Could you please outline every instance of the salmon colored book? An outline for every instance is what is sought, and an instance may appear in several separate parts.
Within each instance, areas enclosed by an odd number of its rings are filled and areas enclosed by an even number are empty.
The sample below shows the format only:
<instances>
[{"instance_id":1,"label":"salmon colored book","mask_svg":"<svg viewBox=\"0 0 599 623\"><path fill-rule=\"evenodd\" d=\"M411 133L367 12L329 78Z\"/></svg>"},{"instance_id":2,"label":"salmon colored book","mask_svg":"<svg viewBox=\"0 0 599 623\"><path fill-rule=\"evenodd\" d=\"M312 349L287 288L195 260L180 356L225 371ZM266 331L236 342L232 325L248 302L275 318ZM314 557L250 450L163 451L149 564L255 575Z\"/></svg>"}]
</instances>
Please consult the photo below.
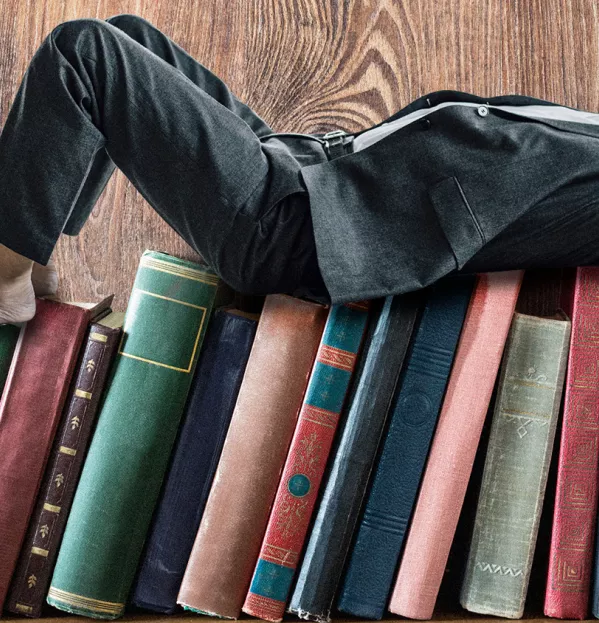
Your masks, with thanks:
<instances>
[{"instance_id":1,"label":"salmon colored book","mask_svg":"<svg viewBox=\"0 0 599 623\"><path fill-rule=\"evenodd\" d=\"M389 607L392 613L415 619L431 619L464 499L474 460L516 303L524 271L479 274L464 324L442 409L431 448L418 499Z\"/></svg>"},{"instance_id":2,"label":"salmon colored book","mask_svg":"<svg viewBox=\"0 0 599 623\"><path fill-rule=\"evenodd\" d=\"M178 597L178 603L192 611L228 618L238 618L256 565L270 513L329 311L329 307L286 295L272 294L266 298L219 463Z\"/></svg>"}]
</instances>

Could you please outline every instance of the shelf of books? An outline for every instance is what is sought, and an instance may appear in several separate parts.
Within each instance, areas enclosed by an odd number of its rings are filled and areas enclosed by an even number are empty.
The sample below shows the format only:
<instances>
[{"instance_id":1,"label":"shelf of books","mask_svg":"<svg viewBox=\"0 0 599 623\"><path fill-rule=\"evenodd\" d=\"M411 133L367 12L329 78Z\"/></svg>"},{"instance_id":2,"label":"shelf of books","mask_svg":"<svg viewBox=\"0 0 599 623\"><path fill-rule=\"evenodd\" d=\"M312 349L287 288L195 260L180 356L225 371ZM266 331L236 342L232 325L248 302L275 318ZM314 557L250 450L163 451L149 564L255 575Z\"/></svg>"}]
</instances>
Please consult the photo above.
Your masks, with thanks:
<instances>
[{"instance_id":1,"label":"shelf of books","mask_svg":"<svg viewBox=\"0 0 599 623\"><path fill-rule=\"evenodd\" d=\"M126 311L112 310L113 297L84 304L38 298L36 316L25 325L0 325L0 600L5 621L42 618L49 622L118 618L145 623L193 618L336 621L377 620L588 619L599 612L596 548L599 442L599 267L546 271L519 271L447 276L426 289L385 298L328 305L283 294L247 298L233 291L208 267L149 250L143 254Z\"/></svg>"}]
</instances>

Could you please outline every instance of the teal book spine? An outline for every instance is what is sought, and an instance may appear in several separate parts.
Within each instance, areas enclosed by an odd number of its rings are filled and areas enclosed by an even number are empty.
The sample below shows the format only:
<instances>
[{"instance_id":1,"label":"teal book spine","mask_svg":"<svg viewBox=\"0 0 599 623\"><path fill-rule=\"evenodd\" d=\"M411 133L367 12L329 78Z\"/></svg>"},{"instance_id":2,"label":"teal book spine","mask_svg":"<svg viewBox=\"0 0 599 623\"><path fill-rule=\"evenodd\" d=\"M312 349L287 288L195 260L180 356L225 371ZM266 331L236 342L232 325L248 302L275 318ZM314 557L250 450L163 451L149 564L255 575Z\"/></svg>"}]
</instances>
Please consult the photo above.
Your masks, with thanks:
<instances>
[{"instance_id":1,"label":"teal book spine","mask_svg":"<svg viewBox=\"0 0 599 623\"><path fill-rule=\"evenodd\" d=\"M568 319L544 318L516 313L512 322L498 384L498 397L495 405L472 538L461 595L461 605L469 611L509 618L521 618L523 614L543 503L565 377L571 325Z\"/></svg>"},{"instance_id":2,"label":"teal book spine","mask_svg":"<svg viewBox=\"0 0 599 623\"><path fill-rule=\"evenodd\" d=\"M7 324L0 326L0 394L1 396L7 378L20 330L19 326Z\"/></svg>"},{"instance_id":3,"label":"teal book spine","mask_svg":"<svg viewBox=\"0 0 599 623\"><path fill-rule=\"evenodd\" d=\"M68 612L101 619L115 619L123 614L184 409L197 361L212 312L220 280L210 269L157 252L147 251L142 255L125 318L123 334L106 392L67 523L47 599L50 605Z\"/></svg>"}]
</instances>

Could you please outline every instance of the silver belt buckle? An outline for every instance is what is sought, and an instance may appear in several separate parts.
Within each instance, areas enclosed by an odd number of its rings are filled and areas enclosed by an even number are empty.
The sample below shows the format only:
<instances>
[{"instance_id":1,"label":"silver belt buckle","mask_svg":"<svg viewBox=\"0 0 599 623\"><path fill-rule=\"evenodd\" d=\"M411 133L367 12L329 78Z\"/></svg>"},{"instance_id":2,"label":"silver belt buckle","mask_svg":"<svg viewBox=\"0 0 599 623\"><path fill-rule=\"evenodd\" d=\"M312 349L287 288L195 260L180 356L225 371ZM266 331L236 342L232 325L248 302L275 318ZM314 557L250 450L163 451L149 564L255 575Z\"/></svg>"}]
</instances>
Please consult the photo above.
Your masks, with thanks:
<instances>
[{"instance_id":1,"label":"silver belt buckle","mask_svg":"<svg viewBox=\"0 0 599 623\"><path fill-rule=\"evenodd\" d=\"M325 144L325 149L330 158L343 154L344 139L348 134L342 130L335 130L325 134L321 137Z\"/></svg>"}]
</instances>

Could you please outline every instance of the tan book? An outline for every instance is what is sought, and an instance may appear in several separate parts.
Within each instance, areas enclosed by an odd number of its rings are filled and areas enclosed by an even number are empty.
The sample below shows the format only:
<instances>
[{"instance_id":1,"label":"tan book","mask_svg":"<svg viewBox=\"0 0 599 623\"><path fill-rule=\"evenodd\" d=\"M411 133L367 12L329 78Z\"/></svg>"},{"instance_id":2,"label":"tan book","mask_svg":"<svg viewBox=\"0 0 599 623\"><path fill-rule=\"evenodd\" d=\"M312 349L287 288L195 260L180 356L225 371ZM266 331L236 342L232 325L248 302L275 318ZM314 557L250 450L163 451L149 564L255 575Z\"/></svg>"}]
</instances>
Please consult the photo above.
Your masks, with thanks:
<instances>
[{"instance_id":1,"label":"tan book","mask_svg":"<svg viewBox=\"0 0 599 623\"><path fill-rule=\"evenodd\" d=\"M178 602L188 610L229 618L239 617L257 559L273 502L330 307L284 295L276 294L267 296L211 491L183 580Z\"/></svg>"}]
</instances>

